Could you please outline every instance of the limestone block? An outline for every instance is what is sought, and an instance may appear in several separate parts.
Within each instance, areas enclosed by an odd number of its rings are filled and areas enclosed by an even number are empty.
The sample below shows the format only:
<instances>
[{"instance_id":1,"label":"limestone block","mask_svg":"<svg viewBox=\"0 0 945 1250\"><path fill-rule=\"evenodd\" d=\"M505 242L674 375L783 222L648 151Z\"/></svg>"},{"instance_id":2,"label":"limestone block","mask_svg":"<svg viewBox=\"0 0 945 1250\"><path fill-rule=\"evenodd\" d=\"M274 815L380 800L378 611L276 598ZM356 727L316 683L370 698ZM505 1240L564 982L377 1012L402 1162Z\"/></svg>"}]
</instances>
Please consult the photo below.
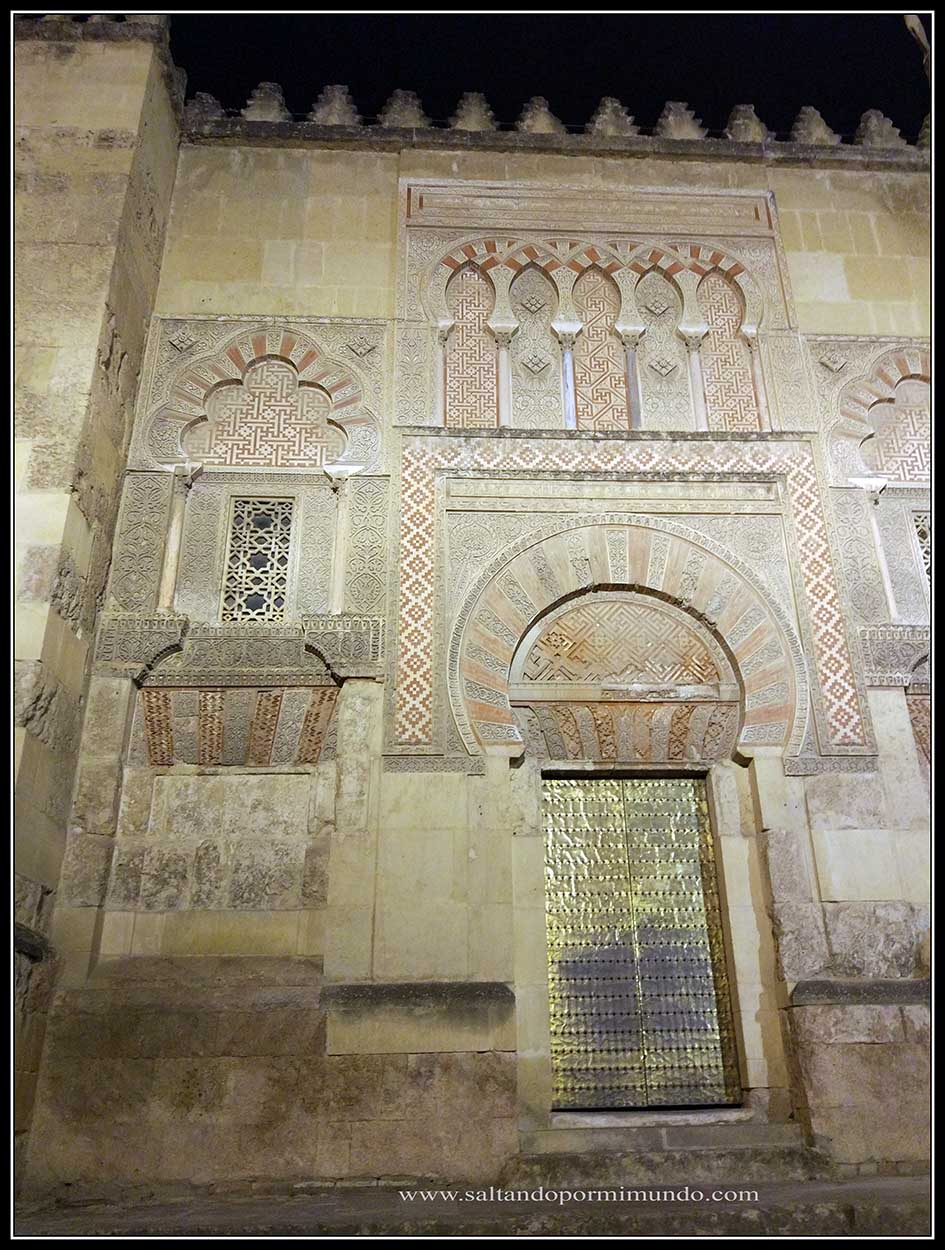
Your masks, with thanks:
<instances>
[{"instance_id":1,"label":"limestone block","mask_svg":"<svg viewBox=\"0 0 945 1250\"><path fill-rule=\"evenodd\" d=\"M471 1119L507 1117L515 1113L515 1055L488 1051L484 1053L412 1054L407 1056L406 1081L410 1096L409 1106L414 1115L429 1117L430 1121L463 1123Z\"/></svg>"},{"instance_id":2,"label":"limestone block","mask_svg":"<svg viewBox=\"0 0 945 1250\"><path fill-rule=\"evenodd\" d=\"M379 838L378 873L377 889L379 897L394 903L398 900L406 906L411 899L421 905L429 900L450 898L454 896L454 848L452 831L435 828L419 830L396 828L388 833L382 817L382 832Z\"/></svg>"},{"instance_id":3,"label":"limestone block","mask_svg":"<svg viewBox=\"0 0 945 1250\"><path fill-rule=\"evenodd\" d=\"M903 1161L928 1159L930 1154L930 1131L928 1117L928 1098L916 1101L895 1103L895 1115L888 1114L888 1107L855 1106L812 1108L810 1115L815 1144L826 1150L836 1161L848 1163L863 1163L873 1160L884 1162L891 1160Z\"/></svg>"},{"instance_id":4,"label":"limestone block","mask_svg":"<svg viewBox=\"0 0 945 1250\"><path fill-rule=\"evenodd\" d=\"M799 1045L806 1047L844 1043L892 1043L906 1041L901 1014L904 1009L893 1005L840 1005L825 1004L793 1008L791 1012L792 1022Z\"/></svg>"},{"instance_id":5,"label":"limestone block","mask_svg":"<svg viewBox=\"0 0 945 1250\"><path fill-rule=\"evenodd\" d=\"M149 847L144 850L141 866L139 905L143 910L164 912L182 909L189 905L191 880L194 854L190 847Z\"/></svg>"},{"instance_id":6,"label":"limestone block","mask_svg":"<svg viewBox=\"0 0 945 1250\"><path fill-rule=\"evenodd\" d=\"M112 836L117 828L118 801L120 796L121 772L118 758L108 759L82 758L79 768L70 822L70 832L81 833L86 832Z\"/></svg>"},{"instance_id":7,"label":"limestone block","mask_svg":"<svg viewBox=\"0 0 945 1250\"><path fill-rule=\"evenodd\" d=\"M816 832L843 829L875 829L888 823L882 785L878 777L870 775L851 775L836 773L824 773L808 779L806 785L806 800L811 829Z\"/></svg>"},{"instance_id":8,"label":"limestone block","mask_svg":"<svg viewBox=\"0 0 945 1250\"><path fill-rule=\"evenodd\" d=\"M330 903L324 910L325 937L324 950L324 965L326 979L340 981L368 979L372 974L372 957L374 946L374 906L358 906Z\"/></svg>"},{"instance_id":9,"label":"limestone block","mask_svg":"<svg viewBox=\"0 0 945 1250\"><path fill-rule=\"evenodd\" d=\"M68 906L98 907L104 900L114 845L111 837L72 831L67 838L61 876L59 895L63 903Z\"/></svg>"},{"instance_id":10,"label":"limestone block","mask_svg":"<svg viewBox=\"0 0 945 1250\"><path fill-rule=\"evenodd\" d=\"M398 773L388 772L383 774L380 813L381 828L389 831L432 830L452 830L466 827L466 777L461 774L439 773Z\"/></svg>"},{"instance_id":11,"label":"limestone block","mask_svg":"<svg viewBox=\"0 0 945 1250\"><path fill-rule=\"evenodd\" d=\"M383 896L378 899L374 961L374 974L381 979L448 979L465 977L468 972L468 907L463 903L434 899L423 899L417 913L400 898L388 902Z\"/></svg>"},{"instance_id":12,"label":"limestone block","mask_svg":"<svg viewBox=\"0 0 945 1250\"><path fill-rule=\"evenodd\" d=\"M137 909L140 900L141 882L146 850L145 845L128 841L120 841L115 846L111 872L108 884L108 906L115 909Z\"/></svg>"},{"instance_id":13,"label":"limestone block","mask_svg":"<svg viewBox=\"0 0 945 1250\"><path fill-rule=\"evenodd\" d=\"M837 1043L800 1048L799 1057L809 1104L816 1107L867 1106L881 1107L890 1099L895 1106L899 1101L916 1102L927 1097L930 1067L928 1048L907 1042L880 1044L875 1043Z\"/></svg>"},{"instance_id":14,"label":"limestone block","mask_svg":"<svg viewBox=\"0 0 945 1250\"><path fill-rule=\"evenodd\" d=\"M224 778L223 791L223 831L226 837L259 837L263 831L267 840L282 837L303 837L307 832L309 796L311 778L306 775L292 775L264 774Z\"/></svg>"},{"instance_id":15,"label":"limestone block","mask_svg":"<svg viewBox=\"0 0 945 1250\"><path fill-rule=\"evenodd\" d=\"M903 689L894 688L876 689L869 690L869 702L879 750L882 783L887 795L888 807L896 828L914 830L927 829L930 819L930 807L928 791L923 782L916 755L913 730Z\"/></svg>"},{"instance_id":16,"label":"limestone block","mask_svg":"<svg viewBox=\"0 0 945 1250\"><path fill-rule=\"evenodd\" d=\"M814 977L829 965L830 959L824 915L824 910L819 903L786 901L776 903L773 916L778 958L784 981L793 982Z\"/></svg>"},{"instance_id":17,"label":"limestone block","mask_svg":"<svg viewBox=\"0 0 945 1250\"><path fill-rule=\"evenodd\" d=\"M820 895L822 901L895 900L903 898L893 837L884 830L856 829L857 830L819 831L812 834Z\"/></svg>"},{"instance_id":18,"label":"limestone block","mask_svg":"<svg viewBox=\"0 0 945 1250\"><path fill-rule=\"evenodd\" d=\"M329 838L320 838L318 844L310 846L305 850L302 875L301 896L303 904L309 907L324 906L328 900L328 883L330 848Z\"/></svg>"},{"instance_id":19,"label":"limestone block","mask_svg":"<svg viewBox=\"0 0 945 1250\"><path fill-rule=\"evenodd\" d=\"M98 953L101 959L127 955L131 953L135 917L133 913L108 911L103 914Z\"/></svg>"},{"instance_id":20,"label":"limestone block","mask_svg":"<svg viewBox=\"0 0 945 1250\"><path fill-rule=\"evenodd\" d=\"M515 974L513 909L509 903L481 903L469 910L469 973L478 978L500 981L512 981Z\"/></svg>"},{"instance_id":21,"label":"limestone block","mask_svg":"<svg viewBox=\"0 0 945 1250\"><path fill-rule=\"evenodd\" d=\"M812 869L805 836L792 831L777 829L769 829L758 835L757 841L767 873L771 894L777 906L784 902L811 902L814 897Z\"/></svg>"},{"instance_id":22,"label":"limestone block","mask_svg":"<svg viewBox=\"0 0 945 1250\"><path fill-rule=\"evenodd\" d=\"M516 1027L511 993L503 986L475 983L458 984L422 983L415 986L365 986L361 997L351 993L354 987L343 987L346 997L336 1001L330 986L324 995L328 1005L327 1048L329 1054L418 1054L434 1052L449 1052L513 1050Z\"/></svg>"},{"instance_id":23,"label":"limestone block","mask_svg":"<svg viewBox=\"0 0 945 1250\"><path fill-rule=\"evenodd\" d=\"M905 1005L901 1008L903 1028L906 1041L926 1046L930 1045L930 1009L926 1004Z\"/></svg>"},{"instance_id":24,"label":"limestone block","mask_svg":"<svg viewBox=\"0 0 945 1250\"><path fill-rule=\"evenodd\" d=\"M125 768L123 775L117 826L118 837L141 837L147 834L150 823L154 778L149 769Z\"/></svg>"},{"instance_id":25,"label":"limestone block","mask_svg":"<svg viewBox=\"0 0 945 1250\"><path fill-rule=\"evenodd\" d=\"M304 849L299 842L286 842L267 838L250 844L237 844L233 849L228 901L230 907L264 910L298 908L301 903L301 889Z\"/></svg>"},{"instance_id":26,"label":"limestone block","mask_svg":"<svg viewBox=\"0 0 945 1250\"><path fill-rule=\"evenodd\" d=\"M854 977L912 977L917 970L918 952L923 927L921 910L908 903L898 902L851 902L824 904L824 917L831 955L829 965L832 975Z\"/></svg>"},{"instance_id":27,"label":"limestone block","mask_svg":"<svg viewBox=\"0 0 945 1250\"><path fill-rule=\"evenodd\" d=\"M286 955L295 953L298 945L298 912L288 911L266 913L241 911L185 912L180 911L166 914L162 952L167 955Z\"/></svg>"}]
</instances>

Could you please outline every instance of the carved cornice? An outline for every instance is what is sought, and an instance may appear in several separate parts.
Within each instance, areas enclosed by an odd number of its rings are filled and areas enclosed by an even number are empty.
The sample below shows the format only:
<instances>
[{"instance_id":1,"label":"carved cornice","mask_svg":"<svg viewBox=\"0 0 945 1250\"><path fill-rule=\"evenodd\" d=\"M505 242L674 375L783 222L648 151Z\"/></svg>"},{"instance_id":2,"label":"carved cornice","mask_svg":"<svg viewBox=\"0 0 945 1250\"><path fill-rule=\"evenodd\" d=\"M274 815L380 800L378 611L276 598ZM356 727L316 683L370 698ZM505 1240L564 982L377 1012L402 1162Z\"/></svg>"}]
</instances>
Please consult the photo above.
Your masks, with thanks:
<instances>
[{"instance_id":1,"label":"carved cornice","mask_svg":"<svg viewBox=\"0 0 945 1250\"><path fill-rule=\"evenodd\" d=\"M329 685L347 677L380 677L384 648L384 618L348 614L311 616L294 625L233 624L217 626L190 623L188 617L165 614L152 616L108 615L102 618L96 640L95 669L102 675L128 676L143 685L164 687L297 686Z\"/></svg>"},{"instance_id":2,"label":"carved cornice","mask_svg":"<svg viewBox=\"0 0 945 1250\"><path fill-rule=\"evenodd\" d=\"M863 654L866 684L871 686L892 687L912 687L928 681L928 660L930 652L930 628L923 626L889 626L862 627L858 632Z\"/></svg>"}]
</instances>

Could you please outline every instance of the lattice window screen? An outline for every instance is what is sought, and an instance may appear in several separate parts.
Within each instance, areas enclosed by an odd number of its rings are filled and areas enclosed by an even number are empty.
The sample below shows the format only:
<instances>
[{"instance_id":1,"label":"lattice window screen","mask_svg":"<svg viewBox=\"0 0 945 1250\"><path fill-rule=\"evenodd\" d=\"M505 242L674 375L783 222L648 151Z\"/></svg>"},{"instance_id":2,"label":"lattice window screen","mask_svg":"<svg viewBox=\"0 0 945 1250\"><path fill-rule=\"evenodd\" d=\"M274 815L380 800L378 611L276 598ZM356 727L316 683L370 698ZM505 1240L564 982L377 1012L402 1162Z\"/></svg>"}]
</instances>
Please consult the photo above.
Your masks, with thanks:
<instances>
[{"instance_id":1,"label":"lattice window screen","mask_svg":"<svg viewBox=\"0 0 945 1250\"><path fill-rule=\"evenodd\" d=\"M931 518L930 513L922 512L914 512L913 519L918 543L927 578L931 586Z\"/></svg>"},{"instance_id":2,"label":"lattice window screen","mask_svg":"<svg viewBox=\"0 0 945 1250\"><path fill-rule=\"evenodd\" d=\"M293 507L292 500L276 499L235 498L233 502L225 571L222 611L222 621L280 621L284 617L287 593Z\"/></svg>"}]
</instances>

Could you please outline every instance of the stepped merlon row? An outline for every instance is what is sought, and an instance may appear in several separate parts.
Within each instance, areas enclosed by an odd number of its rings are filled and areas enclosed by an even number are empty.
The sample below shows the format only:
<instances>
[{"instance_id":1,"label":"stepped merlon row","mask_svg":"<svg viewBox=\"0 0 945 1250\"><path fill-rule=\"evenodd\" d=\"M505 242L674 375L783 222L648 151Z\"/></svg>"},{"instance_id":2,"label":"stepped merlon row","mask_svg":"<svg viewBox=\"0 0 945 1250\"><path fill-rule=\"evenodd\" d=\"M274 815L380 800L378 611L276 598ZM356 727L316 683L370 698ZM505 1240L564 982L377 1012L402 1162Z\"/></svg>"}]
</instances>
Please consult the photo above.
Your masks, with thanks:
<instances>
[{"instance_id":1,"label":"stepped merlon row","mask_svg":"<svg viewBox=\"0 0 945 1250\"><path fill-rule=\"evenodd\" d=\"M359 127L365 124L346 85L326 85L305 119L320 126ZM377 117L377 126L388 129L422 129L434 126L416 93L397 89ZM623 105L614 97L605 97L583 131L596 138L626 138L641 135L641 128ZM691 141L705 139L708 132L686 103L673 101L666 104L651 133L662 139ZM266 82L258 84L239 115L248 122L292 122L280 85ZM863 113L854 141L859 146L888 149L911 147L891 120L876 109ZM451 129L470 132L490 132L499 129L494 113L482 93L464 93L449 123ZM732 109L723 133L726 141L760 145L776 138L748 103ZM840 145L841 137L830 128L817 109L807 105L800 110L789 135L792 143L821 147ZM536 96L527 102L514 127L523 134L567 135L570 129L552 113L546 100ZM199 92L187 105L187 120L193 125L225 118L223 106L211 95ZM930 119L926 118L916 144L922 148L930 147Z\"/></svg>"}]
</instances>

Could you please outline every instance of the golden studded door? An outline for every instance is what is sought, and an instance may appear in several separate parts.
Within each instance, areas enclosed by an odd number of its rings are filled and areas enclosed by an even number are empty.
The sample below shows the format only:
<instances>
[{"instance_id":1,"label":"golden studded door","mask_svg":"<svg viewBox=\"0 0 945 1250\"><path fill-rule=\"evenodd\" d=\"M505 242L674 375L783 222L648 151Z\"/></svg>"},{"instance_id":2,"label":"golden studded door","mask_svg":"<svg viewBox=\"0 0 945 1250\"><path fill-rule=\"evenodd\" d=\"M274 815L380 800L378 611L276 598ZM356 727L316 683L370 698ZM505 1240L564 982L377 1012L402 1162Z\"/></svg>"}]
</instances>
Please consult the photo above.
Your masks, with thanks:
<instances>
[{"instance_id":1,"label":"golden studded door","mask_svg":"<svg viewBox=\"0 0 945 1250\"><path fill-rule=\"evenodd\" d=\"M545 778L543 799L546 854L546 906L555 1109L687 1107L738 1103L741 1098L713 853L704 782L697 779L651 779Z\"/></svg>"}]
</instances>

